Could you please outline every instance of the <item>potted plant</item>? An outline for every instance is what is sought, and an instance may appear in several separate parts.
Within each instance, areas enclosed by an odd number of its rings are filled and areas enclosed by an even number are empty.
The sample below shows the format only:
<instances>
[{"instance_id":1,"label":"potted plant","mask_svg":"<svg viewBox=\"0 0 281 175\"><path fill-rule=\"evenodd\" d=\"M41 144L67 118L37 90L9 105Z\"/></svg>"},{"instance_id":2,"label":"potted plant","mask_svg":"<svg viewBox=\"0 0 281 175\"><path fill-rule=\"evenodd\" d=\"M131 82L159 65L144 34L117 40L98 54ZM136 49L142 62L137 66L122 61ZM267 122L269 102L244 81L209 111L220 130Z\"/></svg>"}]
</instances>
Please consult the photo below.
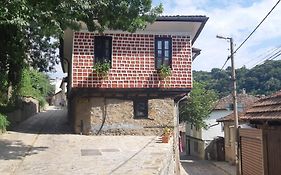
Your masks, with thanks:
<instances>
[{"instance_id":1,"label":"potted plant","mask_svg":"<svg viewBox=\"0 0 281 175\"><path fill-rule=\"evenodd\" d=\"M163 79L167 78L167 77L171 76L172 72L171 68L170 67L170 66L165 65L161 65L160 69L158 70L160 78Z\"/></svg>"},{"instance_id":2,"label":"potted plant","mask_svg":"<svg viewBox=\"0 0 281 175\"><path fill-rule=\"evenodd\" d=\"M171 132L170 128L166 127L163 129L162 142L163 143L168 143L169 141L169 137L170 139Z\"/></svg>"},{"instance_id":3,"label":"potted plant","mask_svg":"<svg viewBox=\"0 0 281 175\"><path fill-rule=\"evenodd\" d=\"M106 77L109 71L110 67L110 62L106 60L102 62L96 62L93 67L93 69L96 73L98 77Z\"/></svg>"}]
</instances>

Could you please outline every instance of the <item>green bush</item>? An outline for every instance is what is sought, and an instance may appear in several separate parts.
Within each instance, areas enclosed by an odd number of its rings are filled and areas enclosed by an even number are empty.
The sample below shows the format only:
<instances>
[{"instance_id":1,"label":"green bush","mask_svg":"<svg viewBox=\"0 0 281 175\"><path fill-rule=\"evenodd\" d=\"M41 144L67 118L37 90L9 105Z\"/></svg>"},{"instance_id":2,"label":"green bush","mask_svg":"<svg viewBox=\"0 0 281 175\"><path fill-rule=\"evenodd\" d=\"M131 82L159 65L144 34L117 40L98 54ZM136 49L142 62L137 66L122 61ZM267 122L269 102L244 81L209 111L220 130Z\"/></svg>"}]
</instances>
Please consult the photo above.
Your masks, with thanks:
<instances>
[{"instance_id":1,"label":"green bush","mask_svg":"<svg viewBox=\"0 0 281 175\"><path fill-rule=\"evenodd\" d=\"M93 69L97 74L97 76L102 77L106 77L110 69L111 64L110 63L110 62L106 60L103 62L97 62L94 64Z\"/></svg>"},{"instance_id":2,"label":"green bush","mask_svg":"<svg viewBox=\"0 0 281 175\"><path fill-rule=\"evenodd\" d=\"M27 69L23 70L22 76L20 84L20 87L18 92L18 96L30 96L38 100L39 101L39 105L42 107L47 103L45 99L48 95L52 94L54 90L54 87L51 85L49 80L47 76L44 74L35 70L30 70Z\"/></svg>"},{"instance_id":3,"label":"green bush","mask_svg":"<svg viewBox=\"0 0 281 175\"><path fill-rule=\"evenodd\" d=\"M0 133L3 132L5 132L7 127L8 127L10 123L7 119L7 116L5 115L0 113Z\"/></svg>"},{"instance_id":4,"label":"green bush","mask_svg":"<svg viewBox=\"0 0 281 175\"><path fill-rule=\"evenodd\" d=\"M165 65L161 65L160 69L158 70L160 78L163 79L164 79L172 75L172 71L170 67L170 66Z\"/></svg>"}]
</instances>

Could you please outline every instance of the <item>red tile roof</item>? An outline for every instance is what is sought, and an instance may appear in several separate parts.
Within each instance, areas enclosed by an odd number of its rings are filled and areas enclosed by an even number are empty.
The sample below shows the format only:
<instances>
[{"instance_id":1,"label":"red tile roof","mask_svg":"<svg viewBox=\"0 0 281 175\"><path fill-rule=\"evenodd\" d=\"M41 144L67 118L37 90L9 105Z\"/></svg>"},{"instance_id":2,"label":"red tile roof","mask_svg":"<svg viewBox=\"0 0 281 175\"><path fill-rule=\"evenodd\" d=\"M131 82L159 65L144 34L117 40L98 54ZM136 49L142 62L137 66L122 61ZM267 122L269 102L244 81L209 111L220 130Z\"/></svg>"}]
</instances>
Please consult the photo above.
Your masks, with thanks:
<instances>
[{"instance_id":1,"label":"red tile roof","mask_svg":"<svg viewBox=\"0 0 281 175\"><path fill-rule=\"evenodd\" d=\"M232 113L224 117L220 118L215 121L219 122L224 122L233 121L234 119L234 113ZM238 116L239 121L241 121L241 117L239 116L242 116L246 113L244 112L240 112L239 111Z\"/></svg>"},{"instance_id":2,"label":"red tile roof","mask_svg":"<svg viewBox=\"0 0 281 175\"><path fill-rule=\"evenodd\" d=\"M241 116L242 119L249 120L281 120L281 90L269 96L263 98L254 103L254 104L251 108L246 111L245 115Z\"/></svg>"},{"instance_id":3,"label":"red tile roof","mask_svg":"<svg viewBox=\"0 0 281 175\"><path fill-rule=\"evenodd\" d=\"M241 93L243 94L238 94L237 96L237 100L238 104L242 104L244 108L248 108L250 106L256 101L260 98L247 94L245 94ZM215 108L215 110L224 110L228 108L229 104L233 104L233 99L232 94L229 95L220 99L217 104Z\"/></svg>"}]
</instances>

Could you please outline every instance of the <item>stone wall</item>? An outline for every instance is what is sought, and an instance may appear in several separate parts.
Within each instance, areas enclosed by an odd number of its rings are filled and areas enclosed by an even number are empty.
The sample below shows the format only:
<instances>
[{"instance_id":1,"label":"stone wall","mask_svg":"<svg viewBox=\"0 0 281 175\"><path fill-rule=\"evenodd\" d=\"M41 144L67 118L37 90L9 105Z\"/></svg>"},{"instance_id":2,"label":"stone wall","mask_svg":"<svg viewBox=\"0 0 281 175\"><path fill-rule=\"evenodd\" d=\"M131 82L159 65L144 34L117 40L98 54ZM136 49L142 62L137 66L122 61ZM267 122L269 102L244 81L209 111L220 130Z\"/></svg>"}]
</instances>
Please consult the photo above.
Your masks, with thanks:
<instances>
[{"instance_id":1,"label":"stone wall","mask_svg":"<svg viewBox=\"0 0 281 175\"><path fill-rule=\"evenodd\" d=\"M125 100L109 98L93 97L77 97L74 100L74 123L75 132L78 133L82 132L85 134L97 134L103 124L100 134L107 135L161 135L162 131L165 126L173 127L174 117L174 100L169 98L165 99L152 99L148 100L148 118L142 119L135 119L134 116L133 100ZM80 129L82 125L83 129Z\"/></svg>"},{"instance_id":2,"label":"stone wall","mask_svg":"<svg viewBox=\"0 0 281 175\"><path fill-rule=\"evenodd\" d=\"M23 97L19 99L18 104L18 109L14 111L7 114L8 118L12 125L13 126L18 124L23 121L39 112L39 104L38 100L35 99L30 97Z\"/></svg>"}]
</instances>

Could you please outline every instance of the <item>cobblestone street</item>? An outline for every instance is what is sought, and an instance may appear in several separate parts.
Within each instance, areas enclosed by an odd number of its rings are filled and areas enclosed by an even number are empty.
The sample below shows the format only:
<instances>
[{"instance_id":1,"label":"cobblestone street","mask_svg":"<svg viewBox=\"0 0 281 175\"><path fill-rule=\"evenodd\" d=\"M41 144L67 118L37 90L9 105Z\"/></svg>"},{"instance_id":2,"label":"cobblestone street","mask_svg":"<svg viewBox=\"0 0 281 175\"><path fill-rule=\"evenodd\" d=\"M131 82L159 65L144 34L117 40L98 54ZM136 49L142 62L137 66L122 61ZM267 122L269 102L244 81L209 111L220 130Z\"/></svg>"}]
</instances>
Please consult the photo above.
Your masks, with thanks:
<instances>
[{"instance_id":1,"label":"cobblestone street","mask_svg":"<svg viewBox=\"0 0 281 175\"><path fill-rule=\"evenodd\" d=\"M82 174L136 174L144 175L157 174L162 173L163 169L168 163L169 152L171 154L172 143L164 144L157 141L159 137L153 136L90 136L70 134L66 122L65 111L54 108L48 111L38 114L30 118L14 131L10 131L6 134L0 135L0 175L47 175L52 174L56 175L69 174L73 174L77 175Z\"/></svg>"}]
</instances>

